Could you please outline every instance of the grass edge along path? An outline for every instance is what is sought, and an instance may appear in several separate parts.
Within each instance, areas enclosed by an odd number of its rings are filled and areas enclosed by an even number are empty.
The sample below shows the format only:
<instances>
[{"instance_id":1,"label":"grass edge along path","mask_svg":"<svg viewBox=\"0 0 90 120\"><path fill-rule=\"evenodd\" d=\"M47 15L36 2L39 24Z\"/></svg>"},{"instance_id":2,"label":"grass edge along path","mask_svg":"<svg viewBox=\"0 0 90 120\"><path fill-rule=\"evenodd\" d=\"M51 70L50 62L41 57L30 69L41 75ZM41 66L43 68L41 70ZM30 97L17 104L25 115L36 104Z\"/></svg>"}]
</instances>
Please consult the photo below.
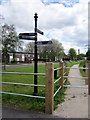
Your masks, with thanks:
<instances>
[{"instance_id":1,"label":"grass edge along path","mask_svg":"<svg viewBox=\"0 0 90 120\"><path fill-rule=\"evenodd\" d=\"M12 107L10 108L20 109L32 111L45 112L45 100L41 99L30 98L18 96L8 95L3 94L2 97L2 104L5 106ZM3 90L7 90L8 88L9 92L21 92L16 90L22 90L22 92L24 92L28 94L34 94L32 92L33 88L27 87L22 87L21 89L21 86L13 85L4 85L3 88ZM65 98L65 94L66 88L63 88L56 96L54 99L54 111L57 107L57 105L63 102ZM11 70L16 71L23 71L23 69L26 71L24 72L28 72L27 68L26 66L25 68L20 68L8 69L5 71L13 71ZM10 74L9 76L5 75L5 77L3 74L2 79L4 81L8 81L12 80L11 81L13 80L10 78ZM40 87L39 91L39 95L41 96L45 96L45 87L43 91ZM39 67L39 72L44 73L45 71L45 66L41 65ZM70 67L71 67L75 64L79 64L76 62L68 62L67 66ZM40 79L40 77L39 78L40 80L39 81L41 84L45 84L45 81L45 80L44 79L46 78L43 78ZM13 79L16 80L17 83L19 80L20 79L21 79L20 75L18 76L16 76L20 78L17 79L15 75L14 78ZM29 72L33 72L34 67L33 69L33 67L29 67L28 70L29 68ZM22 78L24 78L26 83L26 81L28 82L30 81L26 79L28 78L24 76L22 76ZM57 91L58 86L58 82L55 86L54 91L54 93L56 89ZM56 64L53 66L58 67L59 67L59 64ZM69 75L69 70L71 69L68 69L68 73ZM34 78L30 76L29 79L32 78ZM13 76L14 75L11 75L12 78ZM11 89L12 87L13 89L13 90ZM23 79L22 80L24 83ZM68 84L70 83L65 83ZM21 80L19 81L21 82ZM44 81L42 82L40 81ZM28 89L28 93L27 92Z\"/></svg>"},{"instance_id":2,"label":"grass edge along path","mask_svg":"<svg viewBox=\"0 0 90 120\"><path fill-rule=\"evenodd\" d=\"M79 68L83 68L83 65L86 65L87 60L86 62L86 60L82 60L81 62L80 60L79 67ZM86 73L82 70L84 69L80 69L80 72L82 77L86 77Z\"/></svg>"}]
</instances>

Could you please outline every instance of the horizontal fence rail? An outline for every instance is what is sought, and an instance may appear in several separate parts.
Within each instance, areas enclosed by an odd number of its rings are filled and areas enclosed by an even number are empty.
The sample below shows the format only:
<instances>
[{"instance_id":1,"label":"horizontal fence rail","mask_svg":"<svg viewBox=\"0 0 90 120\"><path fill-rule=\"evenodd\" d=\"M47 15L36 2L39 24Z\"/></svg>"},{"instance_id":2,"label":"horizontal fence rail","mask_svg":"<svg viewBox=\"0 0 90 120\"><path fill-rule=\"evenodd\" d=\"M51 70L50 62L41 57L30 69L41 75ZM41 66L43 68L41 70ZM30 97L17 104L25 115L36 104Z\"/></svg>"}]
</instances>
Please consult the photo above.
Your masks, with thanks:
<instances>
[{"instance_id":1,"label":"horizontal fence rail","mask_svg":"<svg viewBox=\"0 0 90 120\"><path fill-rule=\"evenodd\" d=\"M54 71L62 69L62 67L58 68L55 68Z\"/></svg>"},{"instance_id":2,"label":"horizontal fence rail","mask_svg":"<svg viewBox=\"0 0 90 120\"><path fill-rule=\"evenodd\" d=\"M54 96L53 96L54 98L62 87L60 86L54 94Z\"/></svg>"},{"instance_id":3,"label":"horizontal fence rail","mask_svg":"<svg viewBox=\"0 0 90 120\"><path fill-rule=\"evenodd\" d=\"M0 74L12 74L25 75L36 75L41 76L45 76L45 73L35 73L23 72L0 72Z\"/></svg>"},{"instance_id":4,"label":"horizontal fence rail","mask_svg":"<svg viewBox=\"0 0 90 120\"><path fill-rule=\"evenodd\" d=\"M34 75L41 76L45 76L45 73L36 73L22 72L0 72L0 74L11 74L24 75ZM9 92L0 92L0 94L5 94L17 96L21 96L31 98L36 98L45 99L45 97L41 96L37 96L24 94L13 93ZM45 85L41 85L37 84L39 85L31 84L18 83L10 82L0 82L0 84L6 84L11 85L15 85L28 86L34 87L35 86L41 87L45 87Z\"/></svg>"},{"instance_id":5,"label":"horizontal fence rail","mask_svg":"<svg viewBox=\"0 0 90 120\"><path fill-rule=\"evenodd\" d=\"M88 86L84 85L64 85L64 87L71 88L81 88L88 89Z\"/></svg>"},{"instance_id":6,"label":"horizontal fence rail","mask_svg":"<svg viewBox=\"0 0 90 120\"><path fill-rule=\"evenodd\" d=\"M39 96L28 95L24 94L20 94L7 92L0 92L0 94L6 94L11 95L20 96L32 98L38 98L45 99L45 97Z\"/></svg>"},{"instance_id":7,"label":"horizontal fence rail","mask_svg":"<svg viewBox=\"0 0 90 120\"><path fill-rule=\"evenodd\" d=\"M41 85L37 84L39 85L32 84L28 84L20 83L8 82L0 82L0 84L4 84L15 85L28 86L32 86L32 87L36 86L41 87L45 87L45 85Z\"/></svg>"},{"instance_id":8,"label":"horizontal fence rail","mask_svg":"<svg viewBox=\"0 0 90 120\"><path fill-rule=\"evenodd\" d=\"M82 69L88 70L88 68L84 68L80 67L81 68L73 67L63 67L69 69L69 68L72 69L81 69L84 70Z\"/></svg>"},{"instance_id":9,"label":"horizontal fence rail","mask_svg":"<svg viewBox=\"0 0 90 120\"><path fill-rule=\"evenodd\" d=\"M67 74L67 73L66 71L63 75Z\"/></svg>"},{"instance_id":10,"label":"horizontal fence rail","mask_svg":"<svg viewBox=\"0 0 90 120\"><path fill-rule=\"evenodd\" d=\"M61 78L60 76L54 83L54 84L58 82Z\"/></svg>"},{"instance_id":11,"label":"horizontal fence rail","mask_svg":"<svg viewBox=\"0 0 90 120\"><path fill-rule=\"evenodd\" d=\"M64 78L72 78L83 79L88 79L88 77L84 77L76 76L64 76Z\"/></svg>"},{"instance_id":12,"label":"horizontal fence rail","mask_svg":"<svg viewBox=\"0 0 90 120\"><path fill-rule=\"evenodd\" d=\"M63 84L66 82L66 79L64 79Z\"/></svg>"}]
</instances>

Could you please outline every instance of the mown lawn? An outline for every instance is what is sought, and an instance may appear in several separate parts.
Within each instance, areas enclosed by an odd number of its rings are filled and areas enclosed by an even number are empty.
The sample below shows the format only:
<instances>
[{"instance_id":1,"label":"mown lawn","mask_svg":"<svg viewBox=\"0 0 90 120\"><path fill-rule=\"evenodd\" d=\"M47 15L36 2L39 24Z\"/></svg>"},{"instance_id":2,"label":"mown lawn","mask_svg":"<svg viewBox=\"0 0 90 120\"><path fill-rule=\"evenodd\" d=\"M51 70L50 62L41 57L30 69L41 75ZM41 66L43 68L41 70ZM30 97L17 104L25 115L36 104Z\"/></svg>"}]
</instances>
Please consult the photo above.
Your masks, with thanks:
<instances>
[{"instance_id":1,"label":"mown lawn","mask_svg":"<svg viewBox=\"0 0 90 120\"><path fill-rule=\"evenodd\" d=\"M8 106L13 107L18 109L22 109L34 111L40 111L44 112L45 110L45 100L43 99L39 99L23 97L19 96L7 95L3 94L2 97L2 102L4 106ZM15 74L11 75L9 74L5 75L6 74L2 75L2 81L7 82L25 83L32 84L34 83L34 76L30 75L13 75ZM34 91L34 87L26 86L10 85L2 85L2 91L9 92L25 94L33 95ZM66 88L63 88L56 96L54 99L54 109L56 109L58 104L62 103L64 101ZM34 67L32 66L28 67L20 68L15 68L11 69L11 68L4 71L11 72L9 71L14 72L32 72L30 73L34 72ZM45 76L38 76L38 84L45 85ZM41 96L45 96L45 88L41 87L38 87L38 95ZM45 73L45 65L39 65L38 68L38 72L41 73ZM77 62L68 62L68 66L70 67L74 65L75 64L77 64ZM59 85L58 82L57 82L54 87L54 92L58 89ZM59 67L59 64L55 64L54 66L55 68ZM56 73L58 73L57 77L59 76L59 72ZM69 74L69 70L68 68L68 72Z\"/></svg>"}]
</instances>

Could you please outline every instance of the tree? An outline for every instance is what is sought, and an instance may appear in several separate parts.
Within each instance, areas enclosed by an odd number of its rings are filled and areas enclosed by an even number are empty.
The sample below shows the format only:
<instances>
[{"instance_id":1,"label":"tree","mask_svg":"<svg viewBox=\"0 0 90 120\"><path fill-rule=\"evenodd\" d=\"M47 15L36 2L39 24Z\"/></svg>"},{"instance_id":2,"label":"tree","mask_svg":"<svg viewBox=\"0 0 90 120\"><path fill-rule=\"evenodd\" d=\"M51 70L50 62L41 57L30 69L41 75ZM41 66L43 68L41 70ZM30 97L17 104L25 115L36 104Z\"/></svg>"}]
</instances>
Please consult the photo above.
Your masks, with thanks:
<instances>
[{"instance_id":1,"label":"tree","mask_svg":"<svg viewBox=\"0 0 90 120\"><path fill-rule=\"evenodd\" d=\"M53 39L51 40L53 43L49 49L50 49L49 55L50 53L50 58L52 61L59 60L62 58L63 58L64 54L64 49L62 45L62 43L61 43L57 40Z\"/></svg>"},{"instance_id":2,"label":"tree","mask_svg":"<svg viewBox=\"0 0 90 120\"><path fill-rule=\"evenodd\" d=\"M71 60L74 60L76 57L76 52L74 48L70 48L69 51L69 53L68 53Z\"/></svg>"},{"instance_id":3,"label":"tree","mask_svg":"<svg viewBox=\"0 0 90 120\"><path fill-rule=\"evenodd\" d=\"M50 61L61 60L59 59L63 58L64 54L64 50L62 45L58 40L52 39L51 42L52 40L52 44L50 45L46 44L48 45L40 46L42 45L38 46L37 45L37 49L39 56L39 58L45 60L46 61ZM34 43L31 43L30 41L30 43L26 45L25 51L28 52L33 53L34 51Z\"/></svg>"},{"instance_id":4,"label":"tree","mask_svg":"<svg viewBox=\"0 0 90 120\"><path fill-rule=\"evenodd\" d=\"M7 59L8 55L9 52L13 52L12 53L16 51L16 47L18 46L21 50L22 46L21 48L21 42L20 42L16 32L15 29L14 25L8 25L6 24L2 26L2 52L4 55L4 59L6 63L8 63ZM12 55L15 56L15 53ZM15 60L15 57L14 58Z\"/></svg>"},{"instance_id":5,"label":"tree","mask_svg":"<svg viewBox=\"0 0 90 120\"><path fill-rule=\"evenodd\" d=\"M63 57L64 53L64 50L62 45L58 40L52 39L51 38L52 44L48 45L48 44L44 46L38 46L38 51L40 58L45 60L46 61L55 61L59 60Z\"/></svg>"},{"instance_id":6,"label":"tree","mask_svg":"<svg viewBox=\"0 0 90 120\"><path fill-rule=\"evenodd\" d=\"M77 55L77 60L83 60L85 56L84 54L81 54Z\"/></svg>"}]
</instances>

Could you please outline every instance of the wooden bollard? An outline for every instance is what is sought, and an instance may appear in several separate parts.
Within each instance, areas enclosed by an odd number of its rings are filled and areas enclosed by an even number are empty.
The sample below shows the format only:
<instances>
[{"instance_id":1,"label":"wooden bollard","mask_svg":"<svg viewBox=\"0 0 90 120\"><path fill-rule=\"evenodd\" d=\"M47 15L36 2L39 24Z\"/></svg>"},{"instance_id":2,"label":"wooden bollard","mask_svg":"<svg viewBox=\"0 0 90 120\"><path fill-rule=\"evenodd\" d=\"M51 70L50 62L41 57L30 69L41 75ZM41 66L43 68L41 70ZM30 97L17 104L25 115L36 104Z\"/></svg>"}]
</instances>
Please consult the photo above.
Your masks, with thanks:
<instances>
[{"instance_id":1,"label":"wooden bollard","mask_svg":"<svg viewBox=\"0 0 90 120\"><path fill-rule=\"evenodd\" d=\"M63 63L59 63L61 64L59 65L61 68L59 71L59 75L61 78L59 81L59 87L60 85L63 89L63 70L64 72L63 67Z\"/></svg>"},{"instance_id":2,"label":"wooden bollard","mask_svg":"<svg viewBox=\"0 0 90 120\"><path fill-rule=\"evenodd\" d=\"M54 64L52 63L46 63L46 85L45 98L45 113L49 114L53 114L53 104L54 104L53 100L54 90Z\"/></svg>"}]
</instances>

